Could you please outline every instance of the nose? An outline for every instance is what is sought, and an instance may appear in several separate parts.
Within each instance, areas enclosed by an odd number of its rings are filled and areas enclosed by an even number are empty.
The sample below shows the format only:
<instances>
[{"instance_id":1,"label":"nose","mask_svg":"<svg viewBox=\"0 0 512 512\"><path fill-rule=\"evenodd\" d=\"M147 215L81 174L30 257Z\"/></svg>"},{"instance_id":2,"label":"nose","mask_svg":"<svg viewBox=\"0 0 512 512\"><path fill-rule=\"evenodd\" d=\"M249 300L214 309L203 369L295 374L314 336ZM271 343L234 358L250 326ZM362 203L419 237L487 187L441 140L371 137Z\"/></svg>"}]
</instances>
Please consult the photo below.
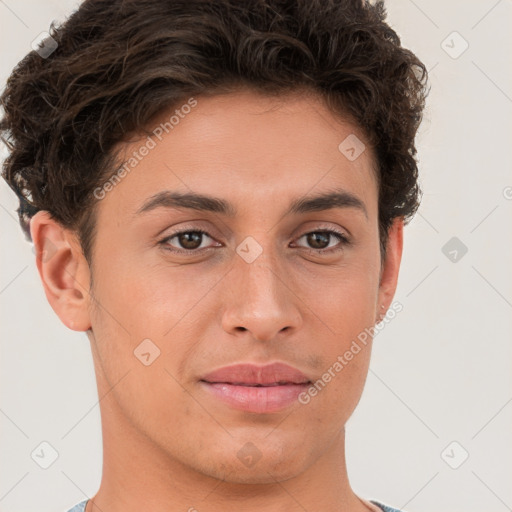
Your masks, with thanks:
<instances>
[{"instance_id":1,"label":"nose","mask_svg":"<svg viewBox=\"0 0 512 512\"><path fill-rule=\"evenodd\" d=\"M271 258L263 254L250 264L239 257L227 278L227 300L222 318L222 328L231 335L246 336L245 331L249 331L252 337L259 341L271 341L283 332L290 334L300 328L302 317L298 305L300 301L296 294L293 279L284 273L282 268L272 262Z\"/></svg>"}]
</instances>

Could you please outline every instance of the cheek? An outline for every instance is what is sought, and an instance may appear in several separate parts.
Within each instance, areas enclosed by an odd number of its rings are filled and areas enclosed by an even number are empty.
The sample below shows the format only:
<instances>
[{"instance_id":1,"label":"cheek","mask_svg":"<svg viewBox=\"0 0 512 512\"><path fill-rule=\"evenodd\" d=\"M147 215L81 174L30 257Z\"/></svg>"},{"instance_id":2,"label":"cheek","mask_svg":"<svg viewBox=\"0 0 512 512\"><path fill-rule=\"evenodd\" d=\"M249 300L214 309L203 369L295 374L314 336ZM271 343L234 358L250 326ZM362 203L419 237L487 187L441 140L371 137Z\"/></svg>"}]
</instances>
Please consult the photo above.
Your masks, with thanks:
<instances>
[{"instance_id":1,"label":"cheek","mask_svg":"<svg viewBox=\"0 0 512 512\"><path fill-rule=\"evenodd\" d=\"M363 343L355 338L349 338L338 339L337 346L331 348L325 358L324 371L300 399L304 407L309 409L312 418L314 418L327 429L334 432L344 424L352 414L361 397L368 372L371 352L371 339L369 338Z\"/></svg>"},{"instance_id":2,"label":"cheek","mask_svg":"<svg viewBox=\"0 0 512 512\"><path fill-rule=\"evenodd\" d=\"M187 393L182 386L181 363L186 359L187 346L184 334L197 318L194 306L200 306L200 300L215 283L215 279L200 279L195 273L181 271L160 265L137 270L135 265L129 265L120 258L115 268L104 266L98 270L94 293L99 305L91 315L97 358L106 380L111 387L120 382L113 393L124 411L129 413L139 425L158 423L158 410L165 416L166 405L181 403L180 414L192 415L187 405Z\"/></svg>"},{"instance_id":3,"label":"cheek","mask_svg":"<svg viewBox=\"0 0 512 512\"><path fill-rule=\"evenodd\" d=\"M361 331L374 324L375 310L375 305L378 294L378 273L363 262L326 272L323 268L314 275L301 279L300 286L306 303L310 309L309 314L316 316L315 324L319 320L324 335L335 342L333 347L340 349L350 340L356 337Z\"/></svg>"},{"instance_id":4,"label":"cheek","mask_svg":"<svg viewBox=\"0 0 512 512\"><path fill-rule=\"evenodd\" d=\"M372 343L371 330L375 323L375 303L378 291L378 272L365 262L341 269L330 279L316 279L317 287L312 287L311 283L303 283L303 289L309 291L306 303L312 304L311 311L312 319L321 331L317 332L318 351L322 353L323 365L323 372L317 381L316 390L310 400L311 411L317 410L316 418L323 418L323 422L335 425L346 420L354 410L360 398L368 372Z\"/></svg>"},{"instance_id":5,"label":"cheek","mask_svg":"<svg viewBox=\"0 0 512 512\"><path fill-rule=\"evenodd\" d=\"M140 262L127 261L120 258L114 267L100 269L98 273L98 282L102 288L98 290L100 303L118 324L121 336L125 336L127 332L134 338L162 338L179 322L187 319L189 315L194 315L194 309L205 295L215 286L218 277L212 273L193 271L193 266L185 266L181 268L160 262L152 265L145 265Z\"/></svg>"},{"instance_id":6,"label":"cheek","mask_svg":"<svg viewBox=\"0 0 512 512\"><path fill-rule=\"evenodd\" d=\"M140 322L139 329L126 332L122 323L124 317L116 318L101 307L94 317L93 327L95 364L102 387L101 396L107 396L113 410L119 410L122 415L129 418L138 428L147 433L157 428L179 429L179 422L197 413L186 389L188 385L179 373L178 362L185 358L178 342L170 346L151 333L152 328L147 318ZM170 360L176 364L169 364Z\"/></svg>"}]
</instances>

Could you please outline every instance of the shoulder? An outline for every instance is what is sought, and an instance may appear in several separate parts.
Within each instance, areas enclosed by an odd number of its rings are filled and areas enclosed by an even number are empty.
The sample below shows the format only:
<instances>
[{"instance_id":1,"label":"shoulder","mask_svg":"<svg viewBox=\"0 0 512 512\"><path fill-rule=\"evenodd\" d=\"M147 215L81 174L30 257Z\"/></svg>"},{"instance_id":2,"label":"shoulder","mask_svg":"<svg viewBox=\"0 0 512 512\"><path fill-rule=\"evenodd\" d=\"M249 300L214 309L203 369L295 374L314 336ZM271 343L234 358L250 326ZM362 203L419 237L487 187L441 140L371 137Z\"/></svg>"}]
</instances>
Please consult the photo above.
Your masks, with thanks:
<instances>
[{"instance_id":1,"label":"shoulder","mask_svg":"<svg viewBox=\"0 0 512 512\"><path fill-rule=\"evenodd\" d=\"M375 500L370 500L370 502L380 508L384 512L406 512L395 508L391 507L380 502Z\"/></svg>"},{"instance_id":2,"label":"shoulder","mask_svg":"<svg viewBox=\"0 0 512 512\"><path fill-rule=\"evenodd\" d=\"M67 512L84 512L85 510L86 505L88 501L89 500L84 500L73 507Z\"/></svg>"}]
</instances>

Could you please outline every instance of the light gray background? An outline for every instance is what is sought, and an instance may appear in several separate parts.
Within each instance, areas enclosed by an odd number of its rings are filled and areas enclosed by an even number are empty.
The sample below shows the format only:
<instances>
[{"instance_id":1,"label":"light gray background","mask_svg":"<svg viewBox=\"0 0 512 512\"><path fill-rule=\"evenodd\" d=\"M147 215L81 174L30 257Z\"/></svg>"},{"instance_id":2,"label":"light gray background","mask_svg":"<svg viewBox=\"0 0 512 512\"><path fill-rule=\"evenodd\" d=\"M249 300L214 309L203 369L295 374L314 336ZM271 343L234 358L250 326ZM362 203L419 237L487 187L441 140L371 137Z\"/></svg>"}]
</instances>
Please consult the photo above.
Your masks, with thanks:
<instances>
[{"instance_id":1,"label":"light gray background","mask_svg":"<svg viewBox=\"0 0 512 512\"><path fill-rule=\"evenodd\" d=\"M416 52L429 68L432 89L423 126L418 137L423 203L417 216L406 229L404 256L396 298L405 307L375 340L370 372L361 402L347 425L347 464L352 487L361 497L379 500L411 512L512 511L512 388L511 384L512 270L512 175L511 171L512 71L510 64L512 0L388 0L389 21L409 48ZM14 214L18 201L2 179L0 186L1 261L0 266L1 343L0 400L0 511L64 511L97 491L101 476L102 451L98 399L87 335L66 329L46 301L34 262L32 247L23 237ZM10 70L30 49L30 42L54 20L63 20L79 3L75 1L0 0L0 81L2 89ZM58 459L46 471L38 466L30 455L44 440L58 451ZM454 235L468 248L468 253L453 263L441 250ZM467 50L455 59L465 43L451 32L456 31L470 44ZM451 468L460 462L466 450L470 457L457 469Z\"/></svg>"}]
</instances>

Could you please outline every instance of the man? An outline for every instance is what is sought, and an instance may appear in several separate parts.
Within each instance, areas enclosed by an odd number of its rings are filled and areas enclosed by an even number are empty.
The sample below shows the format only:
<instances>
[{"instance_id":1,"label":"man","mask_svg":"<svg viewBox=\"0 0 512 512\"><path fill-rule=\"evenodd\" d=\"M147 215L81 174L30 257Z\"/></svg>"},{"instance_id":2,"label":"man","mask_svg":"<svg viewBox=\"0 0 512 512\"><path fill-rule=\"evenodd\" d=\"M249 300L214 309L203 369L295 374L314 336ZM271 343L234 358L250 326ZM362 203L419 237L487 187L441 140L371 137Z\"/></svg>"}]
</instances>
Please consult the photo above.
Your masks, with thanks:
<instances>
[{"instance_id":1,"label":"man","mask_svg":"<svg viewBox=\"0 0 512 512\"><path fill-rule=\"evenodd\" d=\"M392 305L401 261L403 226L416 211L419 200L414 140L424 106L426 70L386 23L382 4L320 0L122 1L86 0L61 28L51 28L51 53L31 52L13 72L1 100L5 112L0 128L10 150L2 174L20 198L19 216L22 227L37 249L37 265L48 301L67 328L86 332L91 344L101 408L104 464L101 485L95 496L78 504L72 511L310 511L355 512L396 510L378 501L359 498L350 487L345 460L345 425L361 397L371 355L371 333Z\"/></svg>"}]
</instances>

